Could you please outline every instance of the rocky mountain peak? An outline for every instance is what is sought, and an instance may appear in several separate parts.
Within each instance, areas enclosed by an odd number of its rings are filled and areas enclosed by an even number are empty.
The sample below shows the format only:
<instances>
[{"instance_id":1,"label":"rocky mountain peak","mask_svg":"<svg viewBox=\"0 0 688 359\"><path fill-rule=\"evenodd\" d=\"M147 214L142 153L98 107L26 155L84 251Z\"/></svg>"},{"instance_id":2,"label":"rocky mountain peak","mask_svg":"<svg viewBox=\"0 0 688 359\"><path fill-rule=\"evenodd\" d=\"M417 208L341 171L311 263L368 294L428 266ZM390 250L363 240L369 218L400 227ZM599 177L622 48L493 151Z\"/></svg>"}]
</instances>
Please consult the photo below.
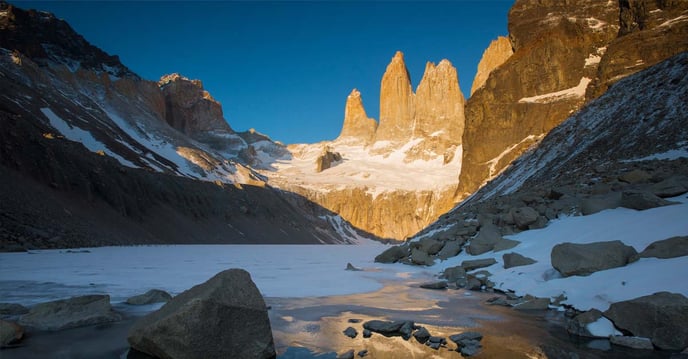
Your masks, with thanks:
<instances>
[{"instance_id":1,"label":"rocky mountain peak","mask_svg":"<svg viewBox=\"0 0 688 359\"><path fill-rule=\"evenodd\" d=\"M357 89L353 89L351 93L348 95L345 108L344 124L338 139L342 140L345 139L359 140L368 143L374 138L377 126L377 122L373 118L368 118L363 105L361 94Z\"/></svg>"},{"instance_id":2,"label":"rocky mountain peak","mask_svg":"<svg viewBox=\"0 0 688 359\"><path fill-rule=\"evenodd\" d=\"M390 141L394 142L410 138L413 129L412 122L414 111L414 96L411 84L410 76L404 61L404 54L398 50L387 67L385 72L381 81L380 100L380 120L376 135L376 141Z\"/></svg>"},{"instance_id":3,"label":"rocky mountain peak","mask_svg":"<svg viewBox=\"0 0 688 359\"><path fill-rule=\"evenodd\" d=\"M75 32L66 21L56 18L52 13L34 10L24 10L16 7L4 1L0 1L0 47L19 52L41 66L63 65L73 72L80 68L94 71L98 73L107 73L113 76L139 78L121 63L118 56L111 56L88 42L80 35Z\"/></svg>"},{"instance_id":4,"label":"rocky mountain peak","mask_svg":"<svg viewBox=\"0 0 688 359\"><path fill-rule=\"evenodd\" d=\"M493 40L483 54L478 66L477 72L471 88L471 95L479 88L484 85L490 73L496 68L503 64L513 53L512 45L508 37L500 36L495 40Z\"/></svg>"},{"instance_id":5,"label":"rocky mountain peak","mask_svg":"<svg viewBox=\"0 0 688 359\"><path fill-rule=\"evenodd\" d=\"M177 73L162 76L158 83L165 99L165 121L174 128L190 136L203 135L207 132L214 132L234 133L224 118L221 105L204 89L201 80L191 80Z\"/></svg>"}]
</instances>

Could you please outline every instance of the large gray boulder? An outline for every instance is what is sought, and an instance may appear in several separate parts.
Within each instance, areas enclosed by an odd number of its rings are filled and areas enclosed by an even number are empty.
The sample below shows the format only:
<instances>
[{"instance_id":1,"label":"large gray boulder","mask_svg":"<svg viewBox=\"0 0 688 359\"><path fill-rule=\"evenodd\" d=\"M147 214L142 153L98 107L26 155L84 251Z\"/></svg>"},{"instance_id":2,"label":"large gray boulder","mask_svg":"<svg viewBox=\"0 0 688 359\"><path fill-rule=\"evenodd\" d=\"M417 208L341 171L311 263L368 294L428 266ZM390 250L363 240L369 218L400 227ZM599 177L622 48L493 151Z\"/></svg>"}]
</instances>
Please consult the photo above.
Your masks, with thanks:
<instances>
[{"instance_id":1,"label":"large gray boulder","mask_svg":"<svg viewBox=\"0 0 688 359\"><path fill-rule=\"evenodd\" d=\"M411 254L410 259L413 264L420 265L425 265L430 266L434 264L434 259L426 252L420 249L415 248L411 250Z\"/></svg>"},{"instance_id":2,"label":"large gray boulder","mask_svg":"<svg viewBox=\"0 0 688 359\"><path fill-rule=\"evenodd\" d=\"M566 328L569 333L575 335L583 337L589 337L593 338L597 337L591 333L587 327L588 325L597 321L603 316L602 312L598 310L593 308L593 309L577 315L568 321Z\"/></svg>"},{"instance_id":3,"label":"large gray boulder","mask_svg":"<svg viewBox=\"0 0 688 359\"><path fill-rule=\"evenodd\" d=\"M618 208L621 204L621 193L617 192L611 192L611 193L595 196L583 199L580 203L580 210L582 215L589 215L600 212L604 210Z\"/></svg>"},{"instance_id":4,"label":"large gray boulder","mask_svg":"<svg viewBox=\"0 0 688 359\"><path fill-rule=\"evenodd\" d=\"M677 175L668 178L660 182L655 184L650 187L650 191L655 195L662 198L673 197L683 194L688 192L688 177L684 176Z\"/></svg>"},{"instance_id":5,"label":"large gray boulder","mask_svg":"<svg viewBox=\"0 0 688 359\"><path fill-rule=\"evenodd\" d=\"M363 328L372 332L375 332L387 336L400 336L407 341L411 336L415 325L413 321L392 321L372 320L363 323Z\"/></svg>"},{"instance_id":6,"label":"large gray boulder","mask_svg":"<svg viewBox=\"0 0 688 359\"><path fill-rule=\"evenodd\" d=\"M637 254L636 250L620 241L597 242L585 244L563 243L555 245L551 252L551 262L553 267L565 276L570 276L575 275L582 276L586 276L598 271L618 267L624 266L630 262L633 256Z\"/></svg>"},{"instance_id":7,"label":"large gray boulder","mask_svg":"<svg viewBox=\"0 0 688 359\"><path fill-rule=\"evenodd\" d=\"M678 202L671 202L659 197L648 191L641 191L629 190L627 191L623 191L621 198L620 206L631 209L639 210L643 210L675 204Z\"/></svg>"},{"instance_id":8,"label":"large gray boulder","mask_svg":"<svg viewBox=\"0 0 688 359\"><path fill-rule=\"evenodd\" d=\"M381 263L394 263L407 256L408 256L408 251L407 247L403 246L392 246L375 257L374 261Z\"/></svg>"},{"instance_id":9,"label":"large gray boulder","mask_svg":"<svg viewBox=\"0 0 688 359\"><path fill-rule=\"evenodd\" d=\"M180 294L175 297L158 310L140 319L130 330L128 340L132 348L155 357L166 358L275 358L276 354L266 306L263 298L247 271L239 269L231 269L219 273L207 281Z\"/></svg>"},{"instance_id":10,"label":"large gray boulder","mask_svg":"<svg viewBox=\"0 0 688 359\"><path fill-rule=\"evenodd\" d=\"M637 298L632 300L614 303L603 314L613 322L616 327L629 332L635 336L650 338L653 344L662 350L682 350L688 346L688 299L681 294L665 292L661 292Z\"/></svg>"},{"instance_id":11,"label":"large gray boulder","mask_svg":"<svg viewBox=\"0 0 688 359\"><path fill-rule=\"evenodd\" d=\"M514 252L512 252L503 255L504 268L507 269L514 267L528 265L536 263L537 261L533 259Z\"/></svg>"},{"instance_id":12,"label":"large gray boulder","mask_svg":"<svg viewBox=\"0 0 688 359\"><path fill-rule=\"evenodd\" d=\"M442 277L446 279L447 281L451 282L455 282L460 279L462 278L466 278L466 270L461 266L453 266L455 267L450 267L445 269L443 272Z\"/></svg>"},{"instance_id":13,"label":"large gray boulder","mask_svg":"<svg viewBox=\"0 0 688 359\"><path fill-rule=\"evenodd\" d=\"M655 257L664 259L684 256L688 256L688 236L678 236L654 242L647 246L643 251L638 254L638 257L643 258Z\"/></svg>"},{"instance_id":14,"label":"large gray boulder","mask_svg":"<svg viewBox=\"0 0 688 359\"><path fill-rule=\"evenodd\" d=\"M447 240L441 250L437 253L437 257L442 260L445 260L449 258L454 257L460 253L463 242L455 240Z\"/></svg>"},{"instance_id":15,"label":"large gray boulder","mask_svg":"<svg viewBox=\"0 0 688 359\"><path fill-rule=\"evenodd\" d=\"M536 210L530 207L520 207L518 208L514 208L509 211L513 219L515 225L520 229L524 230L529 228L529 225L534 224L538 220L539 214Z\"/></svg>"},{"instance_id":16,"label":"large gray boulder","mask_svg":"<svg viewBox=\"0 0 688 359\"><path fill-rule=\"evenodd\" d=\"M27 314L21 316L19 320L19 324L25 327L31 327L40 330L55 331L83 326L101 324L116 321L121 319L120 315L112 311L109 295L87 295L49 302L39 304L31 308Z\"/></svg>"},{"instance_id":17,"label":"large gray boulder","mask_svg":"<svg viewBox=\"0 0 688 359\"><path fill-rule=\"evenodd\" d=\"M499 227L498 227L491 223L485 223L481 228L476 237L470 240L468 247L467 252L472 255L478 255L489 251L493 249L496 244L502 239Z\"/></svg>"},{"instance_id":18,"label":"large gray boulder","mask_svg":"<svg viewBox=\"0 0 688 359\"><path fill-rule=\"evenodd\" d=\"M488 267L498 262L493 258L486 258L484 259L468 260L462 261L461 266L462 267L463 267L465 271L470 271L476 269Z\"/></svg>"},{"instance_id":19,"label":"large gray boulder","mask_svg":"<svg viewBox=\"0 0 688 359\"><path fill-rule=\"evenodd\" d=\"M167 302L172 299L172 296L168 293L162 290L152 289L141 295L134 296L127 299L125 303L132 305L143 305L150 304L154 303Z\"/></svg>"}]
</instances>

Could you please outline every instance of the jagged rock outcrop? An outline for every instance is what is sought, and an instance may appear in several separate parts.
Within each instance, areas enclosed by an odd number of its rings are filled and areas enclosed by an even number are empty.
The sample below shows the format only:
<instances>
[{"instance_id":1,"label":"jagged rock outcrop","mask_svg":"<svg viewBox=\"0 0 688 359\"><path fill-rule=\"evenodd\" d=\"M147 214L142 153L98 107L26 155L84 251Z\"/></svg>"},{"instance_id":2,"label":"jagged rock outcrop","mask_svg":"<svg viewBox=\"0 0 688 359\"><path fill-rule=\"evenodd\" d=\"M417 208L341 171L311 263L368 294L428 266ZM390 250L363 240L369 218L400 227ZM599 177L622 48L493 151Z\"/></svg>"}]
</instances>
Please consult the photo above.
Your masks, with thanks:
<instances>
[{"instance_id":1,"label":"jagged rock outcrop","mask_svg":"<svg viewBox=\"0 0 688 359\"><path fill-rule=\"evenodd\" d=\"M377 127L377 122L373 119L368 117L364 108L361 95L357 89L353 89L347 99L345 107L344 123L340 134L338 140L343 141L350 140L359 141L365 144L369 143L374 138Z\"/></svg>"},{"instance_id":2,"label":"jagged rock outcrop","mask_svg":"<svg viewBox=\"0 0 688 359\"><path fill-rule=\"evenodd\" d=\"M342 157L340 153L332 151L329 147L325 147L320 155L316 159L316 167L315 172L321 172L332 167L342 160Z\"/></svg>"},{"instance_id":3,"label":"jagged rock outcrop","mask_svg":"<svg viewBox=\"0 0 688 359\"><path fill-rule=\"evenodd\" d=\"M483 86L489 75L493 70L503 64L513 53L513 49L509 38L500 35L496 40L493 40L483 54L478 66L477 71L471 89L471 95L479 88Z\"/></svg>"},{"instance_id":4,"label":"jagged rock outcrop","mask_svg":"<svg viewBox=\"0 0 688 359\"><path fill-rule=\"evenodd\" d=\"M380 94L380 116L379 125L375 136L376 141L391 141L396 142L403 141L410 138L413 132L414 106L414 95L409 74L404 61L404 56L401 51L397 51L386 70L381 81Z\"/></svg>"}]
</instances>

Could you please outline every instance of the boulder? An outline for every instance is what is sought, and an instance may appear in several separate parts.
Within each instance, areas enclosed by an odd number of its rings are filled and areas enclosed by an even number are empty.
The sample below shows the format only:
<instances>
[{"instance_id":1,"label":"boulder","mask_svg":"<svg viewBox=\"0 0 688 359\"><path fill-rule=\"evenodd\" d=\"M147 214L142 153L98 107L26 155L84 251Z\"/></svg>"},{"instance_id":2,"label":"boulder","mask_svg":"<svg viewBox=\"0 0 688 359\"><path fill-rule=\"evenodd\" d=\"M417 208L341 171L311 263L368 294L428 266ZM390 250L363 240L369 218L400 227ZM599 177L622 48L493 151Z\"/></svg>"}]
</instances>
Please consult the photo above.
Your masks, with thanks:
<instances>
[{"instance_id":1,"label":"boulder","mask_svg":"<svg viewBox=\"0 0 688 359\"><path fill-rule=\"evenodd\" d=\"M374 261L381 263L394 263L407 256L408 252L407 248L403 246L392 246L375 257Z\"/></svg>"},{"instance_id":2,"label":"boulder","mask_svg":"<svg viewBox=\"0 0 688 359\"><path fill-rule=\"evenodd\" d=\"M619 181L628 183L633 184L637 183L641 183L649 181L652 177L648 172L641 170L636 169L622 174L618 178Z\"/></svg>"},{"instance_id":3,"label":"boulder","mask_svg":"<svg viewBox=\"0 0 688 359\"><path fill-rule=\"evenodd\" d=\"M321 172L332 167L342 160L342 157L340 153L332 151L331 149L326 147L322 150L320 154L316 159L315 163L316 167L316 172Z\"/></svg>"},{"instance_id":4,"label":"boulder","mask_svg":"<svg viewBox=\"0 0 688 359\"><path fill-rule=\"evenodd\" d=\"M675 202L667 201L647 191L643 191L627 190L622 193L620 205L622 207L638 210L644 210L669 205L677 203Z\"/></svg>"},{"instance_id":5,"label":"boulder","mask_svg":"<svg viewBox=\"0 0 688 359\"><path fill-rule=\"evenodd\" d=\"M502 238L495 244L493 248L493 252L497 252L513 248L520 244L520 241Z\"/></svg>"},{"instance_id":6,"label":"boulder","mask_svg":"<svg viewBox=\"0 0 688 359\"><path fill-rule=\"evenodd\" d=\"M608 310L604 312L605 317L609 318L616 327L628 332L635 336L650 338L653 344L657 347L664 350L682 350L688 346L688 299L681 294L665 292L660 292L654 294L611 304Z\"/></svg>"},{"instance_id":7,"label":"boulder","mask_svg":"<svg viewBox=\"0 0 688 359\"><path fill-rule=\"evenodd\" d=\"M112 311L109 295L87 295L44 303L39 304L31 308L27 314L21 316L19 320L19 324L25 327L30 327L42 330L55 331L83 326L101 324L116 321L121 319L120 315Z\"/></svg>"},{"instance_id":8,"label":"boulder","mask_svg":"<svg viewBox=\"0 0 688 359\"><path fill-rule=\"evenodd\" d=\"M366 349L362 349L364 350L360 350L357 354L360 358L364 357L368 355L368 350Z\"/></svg>"},{"instance_id":9,"label":"boulder","mask_svg":"<svg viewBox=\"0 0 688 359\"><path fill-rule=\"evenodd\" d=\"M443 337L435 336L430 336L426 342L425 345L435 350L437 350L442 346L447 344L447 340Z\"/></svg>"},{"instance_id":10,"label":"boulder","mask_svg":"<svg viewBox=\"0 0 688 359\"><path fill-rule=\"evenodd\" d=\"M431 336L431 335L428 330L424 327L421 327L413 333L414 338L420 343L423 344L427 341L428 341Z\"/></svg>"},{"instance_id":11,"label":"boulder","mask_svg":"<svg viewBox=\"0 0 688 359\"><path fill-rule=\"evenodd\" d=\"M474 276L469 274L465 280L465 284L462 286L466 288L465 289L477 291L481 290L483 285L482 281ZM458 280L457 285L462 282L462 280Z\"/></svg>"},{"instance_id":12,"label":"boulder","mask_svg":"<svg viewBox=\"0 0 688 359\"><path fill-rule=\"evenodd\" d=\"M675 197L688 192L688 177L684 176L673 176L655 184L650 187L650 191L655 195L662 198Z\"/></svg>"},{"instance_id":13,"label":"boulder","mask_svg":"<svg viewBox=\"0 0 688 359\"><path fill-rule=\"evenodd\" d=\"M569 320L566 327L567 331L571 334L583 337L595 337L587 328L588 325L595 322L601 318L602 318L602 312L596 309L593 309L577 315Z\"/></svg>"},{"instance_id":14,"label":"boulder","mask_svg":"<svg viewBox=\"0 0 688 359\"><path fill-rule=\"evenodd\" d=\"M358 334L357 330L355 328L351 327L347 327L343 332L345 335L351 338L355 338Z\"/></svg>"},{"instance_id":15,"label":"boulder","mask_svg":"<svg viewBox=\"0 0 688 359\"><path fill-rule=\"evenodd\" d=\"M643 251L638 254L638 257L643 258L647 258L652 257L665 259L679 257L688 255L688 236L678 236L654 242L647 246Z\"/></svg>"},{"instance_id":16,"label":"boulder","mask_svg":"<svg viewBox=\"0 0 688 359\"><path fill-rule=\"evenodd\" d=\"M492 223L488 223L482 226L476 237L471 240L468 246L467 252L472 255L478 255L489 251L493 249L496 244L502 239L499 228Z\"/></svg>"},{"instance_id":17,"label":"boulder","mask_svg":"<svg viewBox=\"0 0 688 359\"><path fill-rule=\"evenodd\" d=\"M478 353L482 347L480 343L483 337L481 333L477 332L464 332L464 333L452 335L448 338L454 342L455 342L458 348L456 349L464 356L472 356Z\"/></svg>"},{"instance_id":18,"label":"boulder","mask_svg":"<svg viewBox=\"0 0 688 359\"><path fill-rule=\"evenodd\" d=\"M617 192L612 192L607 194L603 195L596 196L583 199L580 204L580 210L582 215L590 215L604 210L618 208L621 203L621 194Z\"/></svg>"},{"instance_id":19,"label":"boulder","mask_svg":"<svg viewBox=\"0 0 688 359\"><path fill-rule=\"evenodd\" d=\"M13 316L25 314L29 312L29 309L23 306L23 305L12 303L0 303L0 316Z\"/></svg>"},{"instance_id":20,"label":"boulder","mask_svg":"<svg viewBox=\"0 0 688 359\"><path fill-rule=\"evenodd\" d=\"M270 324L265 303L262 296L246 271L239 269L231 269L219 273L207 281L179 294L158 310L138 320L129 332L128 341L133 349L155 357L166 358L275 358L275 352Z\"/></svg>"},{"instance_id":21,"label":"boulder","mask_svg":"<svg viewBox=\"0 0 688 359\"><path fill-rule=\"evenodd\" d=\"M623 242L616 240L617 241L599 242L585 244L563 243L555 245L551 252L551 262L553 267L566 277L574 275L582 276L586 276L598 271L618 267L625 266L631 259L637 253L633 247L623 244Z\"/></svg>"},{"instance_id":22,"label":"boulder","mask_svg":"<svg viewBox=\"0 0 688 359\"><path fill-rule=\"evenodd\" d=\"M531 258L526 257L520 254L513 252L502 255L503 256L504 268L507 269L514 267L528 265L536 263L537 261Z\"/></svg>"},{"instance_id":23,"label":"boulder","mask_svg":"<svg viewBox=\"0 0 688 359\"><path fill-rule=\"evenodd\" d=\"M426 252L420 249L415 248L411 250L411 254L410 259L413 264L420 265L425 265L429 266L434 264L434 259Z\"/></svg>"},{"instance_id":24,"label":"boulder","mask_svg":"<svg viewBox=\"0 0 688 359\"><path fill-rule=\"evenodd\" d=\"M466 277L466 273L465 269L461 266L453 266L455 267L450 267L445 269L443 272L442 277L446 279L447 281L452 282L456 282L458 279Z\"/></svg>"},{"instance_id":25,"label":"boulder","mask_svg":"<svg viewBox=\"0 0 688 359\"><path fill-rule=\"evenodd\" d=\"M627 347L634 349L647 350L653 350L654 348L652 343L649 338L638 337L615 335L611 335L609 339L611 343L617 345Z\"/></svg>"},{"instance_id":26,"label":"boulder","mask_svg":"<svg viewBox=\"0 0 688 359\"><path fill-rule=\"evenodd\" d=\"M172 296L168 293L162 290L152 289L144 294L131 297L126 300L126 303L132 305L143 305L162 302L167 302L172 299Z\"/></svg>"},{"instance_id":27,"label":"boulder","mask_svg":"<svg viewBox=\"0 0 688 359\"><path fill-rule=\"evenodd\" d=\"M433 289L438 290L445 289L449 286L448 285L447 281L432 281L434 282L429 282L423 283L419 286L422 288L427 289Z\"/></svg>"},{"instance_id":28,"label":"boulder","mask_svg":"<svg viewBox=\"0 0 688 359\"><path fill-rule=\"evenodd\" d=\"M413 321L393 321L371 320L363 323L363 327L368 330L372 332L376 332L383 335L388 336L402 336L406 341L411 337L414 325ZM365 337L365 331L364 334Z\"/></svg>"},{"instance_id":29,"label":"boulder","mask_svg":"<svg viewBox=\"0 0 688 359\"><path fill-rule=\"evenodd\" d=\"M368 329L364 329L362 332L363 337L366 338L370 338L372 335L372 331Z\"/></svg>"},{"instance_id":30,"label":"boulder","mask_svg":"<svg viewBox=\"0 0 688 359\"><path fill-rule=\"evenodd\" d=\"M513 218L515 224L519 229L526 230L532 224L536 222L539 216L538 212L534 209L530 207L522 207L518 208L514 208L510 210L510 213Z\"/></svg>"},{"instance_id":31,"label":"boulder","mask_svg":"<svg viewBox=\"0 0 688 359\"><path fill-rule=\"evenodd\" d=\"M461 252L462 242L455 240L450 240L445 242L445 243L441 250L437 253L437 257L441 259L441 260L445 260L449 258L454 257Z\"/></svg>"},{"instance_id":32,"label":"boulder","mask_svg":"<svg viewBox=\"0 0 688 359\"><path fill-rule=\"evenodd\" d=\"M485 258L487 259L468 260L462 261L461 266L466 270L464 271L469 271L480 268L488 267L498 262L493 258Z\"/></svg>"},{"instance_id":33,"label":"boulder","mask_svg":"<svg viewBox=\"0 0 688 359\"><path fill-rule=\"evenodd\" d=\"M355 351L352 349L338 355L337 355L336 359L354 359L355 355Z\"/></svg>"},{"instance_id":34,"label":"boulder","mask_svg":"<svg viewBox=\"0 0 688 359\"><path fill-rule=\"evenodd\" d=\"M363 270L354 266L350 263L347 263L345 270L352 271L361 271Z\"/></svg>"},{"instance_id":35,"label":"boulder","mask_svg":"<svg viewBox=\"0 0 688 359\"><path fill-rule=\"evenodd\" d=\"M524 301L518 304L514 305L513 309L525 311L530 310L545 310L549 308L550 300L549 298L541 298L529 296L524 297Z\"/></svg>"},{"instance_id":36,"label":"boulder","mask_svg":"<svg viewBox=\"0 0 688 359\"><path fill-rule=\"evenodd\" d=\"M23 338L24 332L23 328L19 325L15 323L7 321L0 320L0 348L4 347L9 346L18 342Z\"/></svg>"}]
</instances>

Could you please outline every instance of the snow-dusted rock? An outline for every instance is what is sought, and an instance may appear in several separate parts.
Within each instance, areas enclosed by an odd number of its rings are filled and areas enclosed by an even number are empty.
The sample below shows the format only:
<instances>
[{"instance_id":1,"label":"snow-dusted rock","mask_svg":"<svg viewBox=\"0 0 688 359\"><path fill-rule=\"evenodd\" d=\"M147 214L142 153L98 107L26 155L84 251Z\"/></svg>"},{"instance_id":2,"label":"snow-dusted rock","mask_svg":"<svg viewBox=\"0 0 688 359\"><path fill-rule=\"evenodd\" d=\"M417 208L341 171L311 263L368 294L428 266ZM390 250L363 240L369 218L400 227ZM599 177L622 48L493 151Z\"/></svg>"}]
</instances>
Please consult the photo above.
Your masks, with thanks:
<instances>
[{"instance_id":1,"label":"snow-dusted rock","mask_svg":"<svg viewBox=\"0 0 688 359\"><path fill-rule=\"evenodd\" d=\"M600 212L601 211L609 209L613 209L619 207L621 203L621 193L616 192L612 192L606 194L594 196L582 199L580 203L580 210L582 215L588 215Z\"/></svg>"},{"instance_id":2,"label":"snow-dusted rock","mask_svg":"<svg viewBox=\"0 0 688 359\"><path fill-rule=\"evenodd\" d=\"M566 329L571 334L584 337L590 337L594 338L598 337L602 337L606 338L610 333L602 331L596 330L594 322L595 324L602 319L609 321L605 318L603 318L602 312L596 309L592 309L590 310L579 314L572 318L567 322ZM610 322L611 327L613 327Z\"/></svg>"},{"instance_id":3,"label":"snow-dusted rock","mask_svg":"<svg viewBox=\"0 0 688 359\"><path fill-rule=\"evenodd\" d=\"M88 295L38 304L30 309L30 312L20 317L19 324L26 327L32 327L41 330L47 330L52 331L116 321L120 319L120 315L113 312L111 307L109 295Z\"/></svg>"},{"instance_id":4,"label":"snow-dusted rock","mask_svg":"<svg viewBox=\"0 0 688 359\"><path fill-rule=\"evenodd\" d=\"M157 311L149 314L138 321L129 331L128 341L134 349L156 357L167 358L231 357L236 358L273 358L275 354L273 339L265 303L261 294L253 282L248 272L238 269L231 269L219 273L207 281L179 294Z\"/></svg>"},{"instance_id":5,"label":"snow-dusted rock","mask_svg":"<svg viewBox=\"0 0 688 359\"><path fill-rule=\"evenodd\" d=\"M562 243L553 247L551 253L551 262L553 267L565 276L570 276L575 275L582 276L586 276L598 271L624 266L629 263L630 259L637 253L633 247L625 245L622 241L616 241L588 243L586 244Z\"/></svg>"},{"instance_id":6,"label":"snow-dusted rock","mask_svg":"<svg viewBox=\"0 0 688 359\"><path fill-rule=\"evenodd\" d=\"M604 312L604 316L610 319L616 327L629 332L633 335L650 338L653 344L662 350L682 350L688 346L688 298L681 294L665 292L660 292L654 294L611 304L608 310Z\"/></svg>"},{"instance_id":7,"label":"snow-dusted rock","mask_svg":"<svg viewBox=\"0 0 688 359\"><path fill-rule=\"evenodd\" d=\"M539 216L537 211L530 207L518 207L520 208L515 208L510 211L511 216L513 217L514 223L518 228L523 230L528 228L528 226L536 222Z\"/></svg>"},{"instance_id":8,"label":"snow-dusted rock","mask_svg":"<svg viewBox=\"0 0 688 359\"><path fill-rule=\"evenodd\" d=\"M462 246L462 242L455 240L449 240L444 242L444 245L441 250L437 253L437 257L442 260L445 260L449 258L454 257L460 253Z\"/></svg>"},{"instance_id":9,"label":"snow-dusted rock","mask_svg":"<svg viewBox=\"0 0 688 359\"><path fill-rule=\"evenodd\" d=\"M449 267L444 270L442 276L444 278L448 281L451 282L456 282L458 279L466 277L466 273L465 269L461 266L455 266L453 267Z\"/></svg>"},{"instance_id":10,"label":"snow-dusted rock","mask_svg":"<svg viewBox=\"0 0 688 359\"><path fill-rule=\"evenodd\" d=\"M422 265L427 265L429 266L434 264L434 259L426 252L420 249L415 248L411 250L411 254L410 259L413 264Z\"/></svg>"}]
</instances>

